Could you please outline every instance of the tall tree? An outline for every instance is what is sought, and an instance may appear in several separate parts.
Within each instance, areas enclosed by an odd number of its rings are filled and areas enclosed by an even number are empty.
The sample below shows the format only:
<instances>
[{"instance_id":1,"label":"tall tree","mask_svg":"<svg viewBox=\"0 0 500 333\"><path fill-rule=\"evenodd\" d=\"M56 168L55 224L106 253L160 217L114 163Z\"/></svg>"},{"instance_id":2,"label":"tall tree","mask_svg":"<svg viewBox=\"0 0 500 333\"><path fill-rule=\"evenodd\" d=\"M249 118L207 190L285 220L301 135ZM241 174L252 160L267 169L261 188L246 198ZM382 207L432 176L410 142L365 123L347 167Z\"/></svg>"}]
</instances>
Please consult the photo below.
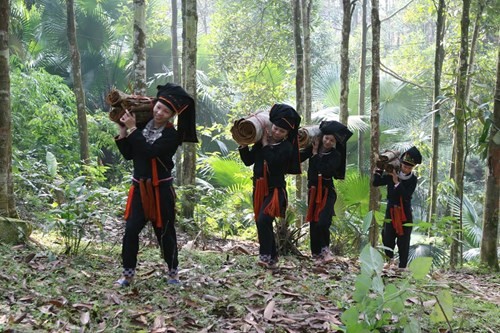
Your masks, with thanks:
<instances>
[{"instance_id":1,"label":"tall tree","mask_svg":"<svg viewBox=\"0 0 500 333\"><path fill-rule=\"evenodd\" d=\"M488 144L488 150L487 163L488 171L486 176L483 223L483 229L481 245L481 263L485 264L495 271L499 271L498 255L497 251L498 243L498 229L500 210L499 211L500 193L500 96L500 50L499 48L497 59L497 71L496 86L494 98L494 112L492 122L490 126L490 132Z\"/></svg>"},{"instance_id":2,"label":"tall tree","mask_svg":"<svg viewBox=\"0 0 500 333\"><path fill-rule=\"evenodd\" d=\"M455 90L454 119L453 146L454 145L451 167L453 176L452 178L455 183L455 194L461 203L459 207L462 207L464 182L464 165L465 161L464 144L465 123L466 97L466 90L468 67L468 56L469 50L468 35L470 20L469 16L471 0L463 0L462 5L462 13L460 27L460 40L459 63L459 68L457 73ZM461 231L462 227L462 213L460 213L458 224L458 228L454 228L452 235L453 239L450 254L450 266L454 269L457 265L460 252L459 246L462 235Z\"/></svg>"},{"instance_id":3,"label":"tall tree","mask_svg":"<svg viewBox=\"0 0 500 333\"><path fill-rule=\"evenodd\" d=\"M173 78L175 83L180 83L179 61L178 46L178 36L177 32L178 18L178 11L177 0L171 0L172 21L171 26L171 37L172 59L172 64Z\"/></svg>"},{"instance_id":4,"label":"tall tree","mask_svg":"<svg viewBox=\"0 0 500 333\"><path fill-rule=\"evenodd\" d=\"M303 53L304 57L303 61L304 73L304 124L311 124L312 102L312 96L311 59L311 20L312 0L301 0L302 10L301 9L302 20L303 42Z\"/></svg>"},{"instance_id":5,"label":"tall tree","mask_svg":"<svg viewBox=\"0 0 500 333\"><path fill-rule=\"evenodd\" d=\"M197 67L197 28L198 22L197 5L196 0L185 0L183 3L183 46L182 61L183 84L186 90L193 98L196 103L197 89L196 71ZM184 143L184 150L182 173L183 184L186 188L186 196L182 202L182 211L184 218L192 218L194 214L195 200L196 157L196 143Z\"/></svg>"},{"instance_id":6,"label":"tall tree","mask_svg":"<svg viewBox=\"0 0 500 333\"><path fill-rule=\"evenodd\" d=\"M365 113L365 102L366 80L366 66L367 44L367 0L362 0L362 5L361 38L360 60L359 75L359 84L358 107L358 114L361 118ZM358 169L361 174L365 171L364 166L365 162L364 143L364 136L363 131L359 130L358 133Z\"/></svg>"},{"instance_id":7,"label":"tall tree","mask_svg":"<svg viewBox=\"0 0 500 333\"><path fill-rule=\"evenodd\" d=\"M340 103L340 107L339 120L342 124L347 125L348 116L349 114L348 105L349 83L349 68L350 64L349 59L349 42L351 26L351 20L353 11L355 7L355 2L351 3L351 0L342 0L343 4L343 16L342 31L341 54L341 65L340 82L341 86Z\"/></svg>"},{"instance_id":8,"label":"tall tree","mask_svg":"<svg viewBox=\"0 0 500 333\"><path fill-rule=\"evenodd\" d=\"M372 174L376 166L376 157L379 153L379 138L380 134L379 123L380 121L379 116L380 100L379 102L380 88L380 29L379 6L379 0L372 0L371 18L372 32L372 70L371 93L371 114L370 118L371 128L370 170ZM374 212L378 209L378 205L380 194L378 187L370 186L370 198L369 207L372 212ZM378 232L378 226L375 219L373 217L369 233L370 242L374 247L378 242L379 235Z\"/></svg>"},{"instance_id":9,"label":"tall tree","mask_svg":"<svg viewBox=\"0 0 500 333\"><path fill-rule=\"evenodd\" d=\"M293 17L292 17L294 37L295 55L295 83L296 105L296 111L304 118L305 107L304 92L304 61L303 42L301 30L302 26L301 1L291 0ZM300 174L295 177L296 181L296 196L297 200L302 201L304 192L302 187L303 180ZM296 219L297 226L302 225L302 217Z\"/></svg>"},{"instance_id":10,"label":"tall tree","mask_svg":"<svg viewBox=\"0 0 500 333\"><path fill-rule=\"evenodd\" d=\"M134 79L133 81L134 93L140 95L146 95L147 84L146 69L146 19L145 21L146 4L145 0L134 0L134 27L133 64L133 73Z\"/></svg>"},{"instance_id":11,"label":"tall tree","mask_svg":"<svg viewBox=\"0 0 500 333\"><path fill-rule=\"evenodd\" d=\"M81 68L80 53L78 48L76 32L76 25L74 0L66 0L67 8L67 36L70 50L72 71L73 85L73 89L77 103L77 115L79 131L80 145L80 159L86 164L90 163L89 156L89 152L88 133L86 113L86 107L84 90L82 81Z\"/></svg>"},{"instance_id":12,"label":"tall tree","mask_svg":"<svg viewBox=\"0 0 500 333\"><path fill-rule=\"evenodd\" d=\"M10 14L9 0L0 0L0 33L0 217L17 217L17 213L15 209L14 202L12 171L12 140L11 117L10 90L9 59L9 12Z\"/></svg>"},{"instance_id":13,"label":"tall tree","mask_svg":"<svg viewBox=\"0 0 500 333\"><path fill-rule=\"evenodd\" d=\"M439 0L437 11L436 28L435 56L434 59L434 83L432 125L431 138L432 154L430 172L430 202L428 216L428 221L430 222L436 212L437 196L438 165L439 155L439 136L440 110L441 101L438 99L441 94L441 76L444 57L444 42L445 24L446 20L445 13L446 5L445 0Z\"/></svg>"}]
</instances>

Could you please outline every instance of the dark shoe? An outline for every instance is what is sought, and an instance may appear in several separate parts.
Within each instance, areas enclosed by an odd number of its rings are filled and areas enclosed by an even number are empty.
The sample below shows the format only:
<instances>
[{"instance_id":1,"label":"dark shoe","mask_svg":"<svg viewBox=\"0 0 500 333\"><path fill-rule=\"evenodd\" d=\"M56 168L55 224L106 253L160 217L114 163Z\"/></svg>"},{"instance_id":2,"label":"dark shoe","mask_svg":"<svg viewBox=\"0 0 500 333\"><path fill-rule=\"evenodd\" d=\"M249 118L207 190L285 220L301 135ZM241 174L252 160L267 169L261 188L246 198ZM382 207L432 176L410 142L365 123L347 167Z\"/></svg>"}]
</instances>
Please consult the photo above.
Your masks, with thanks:
<instances>
[{"instance_id":1,"label":"dark shoe","mask_svg":"<svg viewBox=\"0 0 500 333\"><path fill-rule=\"evenodd\" d=\"M170 275L166 277L167 283L167 284L174 285L179 285L181 283L178 277L178 275Z\"/></svg>"}]
</instances>

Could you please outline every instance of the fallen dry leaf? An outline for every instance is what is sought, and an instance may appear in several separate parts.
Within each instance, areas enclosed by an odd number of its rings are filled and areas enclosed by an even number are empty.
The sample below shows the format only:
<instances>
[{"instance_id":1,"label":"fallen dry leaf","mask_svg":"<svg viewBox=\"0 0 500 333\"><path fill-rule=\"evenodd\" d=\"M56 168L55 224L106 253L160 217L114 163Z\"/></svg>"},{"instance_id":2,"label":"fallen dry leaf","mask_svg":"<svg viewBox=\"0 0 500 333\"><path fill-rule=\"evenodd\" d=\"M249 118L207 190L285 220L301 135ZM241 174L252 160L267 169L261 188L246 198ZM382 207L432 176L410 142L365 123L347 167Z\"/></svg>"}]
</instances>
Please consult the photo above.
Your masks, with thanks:
<instances>
[{"instance_id":1,"label":"fallen dry leaf","mask_svg":"<svg viewBox=\"0 0 500 333\"><path fill-rule=\"evenodd\" d=\"M267 305L264 311L264 318L268 320L269 320L272 318L274 310L275 305L275 301L273 300L271 300Z\"/></svg>"}]
</instances>

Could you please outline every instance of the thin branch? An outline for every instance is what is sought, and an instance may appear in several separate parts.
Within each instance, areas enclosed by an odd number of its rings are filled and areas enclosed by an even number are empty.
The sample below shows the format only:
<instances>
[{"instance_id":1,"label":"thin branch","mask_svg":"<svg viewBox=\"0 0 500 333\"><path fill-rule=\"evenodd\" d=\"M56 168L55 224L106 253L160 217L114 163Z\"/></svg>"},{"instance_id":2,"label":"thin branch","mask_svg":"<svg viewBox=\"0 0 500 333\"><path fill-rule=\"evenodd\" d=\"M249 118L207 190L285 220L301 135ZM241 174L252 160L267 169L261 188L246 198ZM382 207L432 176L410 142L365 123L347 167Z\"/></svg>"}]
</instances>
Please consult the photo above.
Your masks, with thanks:
<instances>
[{"instance_id":1,"label":"thin branch","mask_svg":"<svg viewBox=\"0 0 500 333\"><path fill-rule=\"evenodd\" d=\"M432 87L430 86L423 86L413 82L407 80L402 77L398 74L393 71L381 63L380 64L380 70L401 81L412 85L424 90L427 89L432 89Z\"/></svg>"},{"instance_id":2,"label":"thin branch","mask_svg":"<svg viewBox=\"0 0 500 333\"><path fill-rule=\"evenodd\" d=\"M410 0L409 2L399 9L397 10L393 13L387 17L383 19L380 20L380 24L381 23L390 19L410 5L414 0ZM367 29L369 29L371 28L371 24L368 24L367 27Z\"/></svg>"}]
</instances>

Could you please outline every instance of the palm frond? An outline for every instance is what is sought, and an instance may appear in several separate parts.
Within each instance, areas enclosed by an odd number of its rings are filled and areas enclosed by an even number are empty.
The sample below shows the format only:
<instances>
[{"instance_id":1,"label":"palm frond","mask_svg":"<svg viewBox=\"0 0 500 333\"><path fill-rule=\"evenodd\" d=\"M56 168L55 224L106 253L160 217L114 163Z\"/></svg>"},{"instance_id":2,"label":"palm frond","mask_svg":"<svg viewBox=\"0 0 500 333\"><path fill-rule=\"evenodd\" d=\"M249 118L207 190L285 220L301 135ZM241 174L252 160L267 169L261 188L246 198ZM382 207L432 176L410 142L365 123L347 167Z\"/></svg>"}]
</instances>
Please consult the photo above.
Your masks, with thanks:
<instances>
[{"instance_id":1,"label":"palm frond","mask_svg":"<svg viewBox=\"0 0 500 333\"><path fill-rule=\"evenodd\" d=\"M462 216L462 220L464 232L464 240L467 246L472 247L479 247L481 241L482 235L482 222L479 217L474 207L474 206L468 198L466 194L463 195ZM452 216L456 217L460 217L460 199L454 196L450 198L449 204Z\"/></svg>"},{"instance_id":2,"label":"palm frond","mask_svg":"<svg viewBox=\"0 0 500 333\"><path fill-rule=\"evenodd\" d=\"M311 118L318 122L325 120L329 121L332 120L339 121L339 113L340 107L328 107L312 113ZM366 132L370 130L370 125L368 124L369 118L366 116L353 115L348 117L348 122L347 127L352 131L357 131Z\"/></svg>"},{"instance_id":3,"label":"palm frond","mask_svg":"<svg viewBox=\"0 0 500 333\"><path fill-rule=\"evenodd\" d=\"M443 265L447 261L447 257L446 252L442 249L431 244L415 244L410 246L409 253L409 263L413 260L418 257L431 257L434 266L439 267Z\"/></svg>"},{"instance_id":4,"label":"palm frond","mask_svg":"<svg viewBox=\"0 0 500 333\"><path fill-rule=\"evenodd\" d=\"M219 186L225 187L229 187L237 184L246 185L251 183L250 171L240 162L236 160L229 158L222 158L217 156L213 156L208 159L208 163L211 168L212 173L211 179L215 181Z\"/></svg>"}]
</instances>

